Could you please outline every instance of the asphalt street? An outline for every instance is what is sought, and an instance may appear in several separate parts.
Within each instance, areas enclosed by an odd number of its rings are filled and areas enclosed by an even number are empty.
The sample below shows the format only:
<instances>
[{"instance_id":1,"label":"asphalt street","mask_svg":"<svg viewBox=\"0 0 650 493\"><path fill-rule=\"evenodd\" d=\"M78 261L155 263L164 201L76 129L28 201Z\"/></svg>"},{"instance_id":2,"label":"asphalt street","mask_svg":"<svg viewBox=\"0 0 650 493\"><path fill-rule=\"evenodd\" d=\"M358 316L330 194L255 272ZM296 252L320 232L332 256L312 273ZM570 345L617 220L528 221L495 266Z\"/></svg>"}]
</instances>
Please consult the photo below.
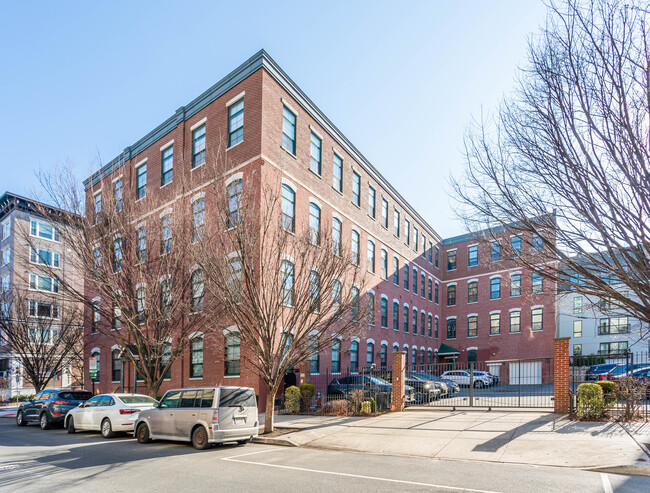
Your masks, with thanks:
<instances>
[{"instance_id":1,"label":"asphalt street","mask_svg":"<svg viewBox=\"0 0 650 493\"><path fill-rule=\"evenodd\" d=\"M317 491L414 491L533 492L567 491L574 492L628 492L650 491L650 478L559 468L499 464L484 462L450 461L259 445L235 446L227 445L196 452L190 445L167 442L154 442L143 446L127 436L105 441L98 433L86 432L69 435L62 429L43 431L33 424L19 429L13 419L3 418L0 422L0 491L86 491L90 490L118 492L123 491L248 491Z\"/></svg>"}]
</instances>

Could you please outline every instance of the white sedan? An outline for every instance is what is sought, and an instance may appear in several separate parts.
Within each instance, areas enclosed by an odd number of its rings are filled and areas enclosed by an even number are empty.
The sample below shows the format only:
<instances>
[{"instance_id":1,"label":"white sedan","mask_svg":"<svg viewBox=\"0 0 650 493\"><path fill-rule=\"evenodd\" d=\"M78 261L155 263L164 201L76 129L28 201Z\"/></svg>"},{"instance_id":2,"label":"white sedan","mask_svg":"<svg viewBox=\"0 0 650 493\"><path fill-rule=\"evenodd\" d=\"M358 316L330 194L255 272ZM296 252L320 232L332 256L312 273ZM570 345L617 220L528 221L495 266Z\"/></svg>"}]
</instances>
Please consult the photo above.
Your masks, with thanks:
<instances>
[{"instance_id":1,"label":"white sedan","mask_svg":"<svg viewBox=\"0 0 650 493\"><path fill-rule=\"evenodd\" d=\"M103 438L113 438L117 432L132 432L134 424L140 411L153 408L159 403L149 396L138 394L120 394L115 393L95 396L69 411L65 417L64 424L70 434L78 430L90 430L101 431Z\"/></svg>"}]
</instances>

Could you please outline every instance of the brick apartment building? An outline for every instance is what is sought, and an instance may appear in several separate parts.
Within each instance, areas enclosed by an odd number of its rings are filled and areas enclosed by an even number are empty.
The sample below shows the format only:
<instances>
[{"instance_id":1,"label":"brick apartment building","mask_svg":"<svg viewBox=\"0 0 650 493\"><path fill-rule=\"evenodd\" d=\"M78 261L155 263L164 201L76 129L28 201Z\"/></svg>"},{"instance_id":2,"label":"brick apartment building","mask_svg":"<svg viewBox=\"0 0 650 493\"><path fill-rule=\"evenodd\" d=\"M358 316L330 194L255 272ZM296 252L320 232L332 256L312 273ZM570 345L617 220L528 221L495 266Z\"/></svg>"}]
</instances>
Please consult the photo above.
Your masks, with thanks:
<instances>
[{"instance_id":1,"label":"brick apartment building","mask_svg":"<svg viewBox=\"0 0 650 493\"><path fill-rule=\"evenodd\" d=\"M483 266L467 266L467 245L473 241L461 237L444 241L264 51L260 51L208 90L193 100L85 181L88 205L91 209L96 193L121 193L125 200L133 200L145 182L153 213L164 209L177 200L189 200L205 190L205 222L210 220L209 176L202 167L202 156L227 142L227 159L231 165L224 175L225 185L242 179L242 186L259 192L262 183L281 183L284 205L294 213L296 233L308 230L310 215L318 214L321 225L339 231L343 242L359 252L361 264L368 267L369 291L374 297L374 314L367 330L314 358L309 365L312 373L391 364L393 350L407 351L407 362L433 363L443 343L458 350L457 358L501 359L552 354L555 331L553 287L545 285L543 294L511 298L505 295L509 285L508 277L516 270L509 259ZM189 369L194 347L172 367L171 378L161 388L215 384L247 385L261 391L258 376L242 368L239 375L225 375L226 343L224 334L211 344L201 345L202 375L191 379ZM87 330L87 359L92 354L100 359L100 376L96 386L101 393L119 388L121 382L109 378L119 361L119 348L113 347L100 335ZM503 295L499 301L487 299L490 275L501 275ZM487 324L492 310L500 309L502 314L500 335L490 336ZM470 277L479 279L479 303L467 305L467 284ZM531 331L531 305L543 305L543 329ZM520 333L509 333L507 316L515 306L521 309ZM478 312L478 336L467 338L467 316ZM448 291L455 281L457 288L457 305L447 306ZM456 338L448 337L447 316L456 316ZM447 256L455 247L457 254L457 270L447 269ZM521 291L531 290L530 276L522 272ZM132 387L133 372L125 369L125 385ZM172 163L174 180L166 184L165 177ZM184 192L180 182L191 183L191 192ZM87 279L87 291L92 292L92 282ZM481 246L479 256L489 255Z\"/></svg>"}]
</instances>

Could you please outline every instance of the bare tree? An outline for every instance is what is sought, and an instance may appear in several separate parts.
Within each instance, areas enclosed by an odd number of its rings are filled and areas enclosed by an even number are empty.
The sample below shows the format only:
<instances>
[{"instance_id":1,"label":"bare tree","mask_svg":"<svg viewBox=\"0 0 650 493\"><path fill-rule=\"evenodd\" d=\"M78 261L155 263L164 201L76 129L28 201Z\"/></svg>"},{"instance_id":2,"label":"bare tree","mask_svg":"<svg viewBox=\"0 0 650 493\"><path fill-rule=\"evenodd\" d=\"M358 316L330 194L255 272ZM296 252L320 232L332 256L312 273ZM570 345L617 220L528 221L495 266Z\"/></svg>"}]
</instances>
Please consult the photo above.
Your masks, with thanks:
<instances>
[{"instance_id":1,"label":"bare tree","mask_svg":"<svg viewBox=\"0 0 650 493\"><path fill-rule=\"evenodd\" d=\"M86 193L68 169L41 178L51 201L62 211L60 234L71 250L70 260L86 277L86 286L83 290L62 278L62 291L68 298L84 304L90 314L86 321L90 328L86 335L100 334L121 348L121 357L133 365L149 394L154 398L175 361L190 347L192 334L199 331L205 336L211 332L211 325L206 323L208 312L203 302L203 277L201 269L193 265L191 252L203 223L203 205L191 202L182 176L174 177L181 191L168 202L161 204L146 196L135 200L135 194L115 193L115 185L109 181L100 198ZM50 269L51 276L57 276L57 271Z\"/></svg>"},{"instance_id":2,"label":"bare tree","mask_svg":"<svg viewBox=\"0 0 650 493\"><path fill-rule=\"evenodd\" d=\"M546 25L529 43L527 64L519 71L519 80L513 93L505 99L494 116L481 119L470 127L465 140L466 175L451 182L461 206L459 214L471 230L486 228L494 238L505 228L520 234L524 248L537 254L516 256L517 263L567 288L609 300L632 316L650 323L650 86L650 54L647 3L633 0L569 0L557 2L550 0Z\"/></svg>"},{"instance_id":3,"label":"bare tree","mask_svg":"<svg viewBox=\"0 0 650 493\"><path fill-rule=\"evenodd\" d=\"M223 311L223 319L236 326L239 333L243 364L259 376L267 390L264 433L273 431L274 398L287 372L353 333L358 334L365 320L367 303L363 294L363 282L357 256L342 246L340 236L331 234L332 225L313 216L309 225L296 223L291 191L283 189L279 177L261 177L262 171L253 171L244 175L243 181L224 182L223 173L225 157L217 155L213 161L215 176L212 186L216 210L206 226L206 237L198 250L198 262L203 266L209 298Z\"/></svg>"},{"instance_id":4,"label":"bare tree","mask_svg":"<svg viewBox=\"0 0 650 493\"><path fill-rule=\"evenodd\" d=\"M6 338L6 343L0 350L9 352L20 361L23 374L23 378L32 384L37 393L64 371L70 371L74 364L74 356L83 346L83 315L76 304L61 304L60 299L53 296L45 296L39 293L38 298L24 290L14 288L0 294L0 330Z\"/></svg>"}]
</instances>

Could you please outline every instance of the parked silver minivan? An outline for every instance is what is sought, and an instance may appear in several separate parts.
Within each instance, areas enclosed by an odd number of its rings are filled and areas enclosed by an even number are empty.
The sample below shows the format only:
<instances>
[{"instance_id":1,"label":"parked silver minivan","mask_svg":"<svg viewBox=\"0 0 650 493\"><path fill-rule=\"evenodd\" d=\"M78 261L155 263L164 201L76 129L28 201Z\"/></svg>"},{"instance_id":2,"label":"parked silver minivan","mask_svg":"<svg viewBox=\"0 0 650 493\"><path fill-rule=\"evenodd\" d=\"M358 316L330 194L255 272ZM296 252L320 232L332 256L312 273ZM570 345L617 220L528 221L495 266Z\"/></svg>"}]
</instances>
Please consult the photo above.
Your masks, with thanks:
<instances>
[{"instance_id":1,"label":"parked silver minivan","mask_svg":"<svg viewBox=\"0 0 650 493\"><path fill-rule=\"evenodd\" d=\"M258 435L258 413L255 393L252 388L223 386L177 389L167 391L156 408L140 412L134 427L134 435L140 443L147 443L154 439L189 441L196 449L206 449L210 444L236 441L240 444L245 444Z\"/></svg>"}]
</instances>

